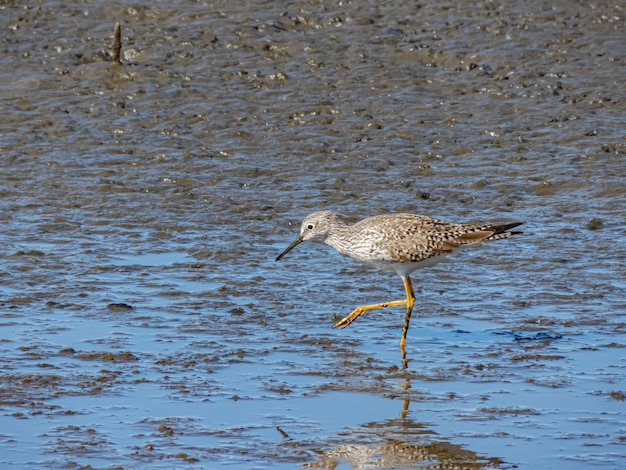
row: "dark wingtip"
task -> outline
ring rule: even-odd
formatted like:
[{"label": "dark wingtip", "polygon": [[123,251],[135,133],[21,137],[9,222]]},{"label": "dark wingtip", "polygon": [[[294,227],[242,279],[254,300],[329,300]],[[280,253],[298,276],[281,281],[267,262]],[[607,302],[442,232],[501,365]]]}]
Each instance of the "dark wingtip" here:
[{"label": "dark wingtip", "polygon": [[491,228],[495,231],[494,235],[502,233],[508,232],[511,234],[509,235],[514,235],[524,233],[520,231],[510,231],[510,229],[517,227],[525,223],[523,222],[513,222],[511,223],[499,225],[495,225]]}]

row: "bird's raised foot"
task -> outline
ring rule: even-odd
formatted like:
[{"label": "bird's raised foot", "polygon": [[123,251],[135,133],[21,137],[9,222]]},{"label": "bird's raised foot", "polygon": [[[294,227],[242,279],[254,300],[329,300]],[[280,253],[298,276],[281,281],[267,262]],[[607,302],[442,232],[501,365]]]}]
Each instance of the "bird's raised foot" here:
[{"label": "bird's raised foot", "polygon": [[340,327],[345,328],[348,326],[366,310],[361,307],[358,307],[355,309],[348,315],[342,319],[334,325],[334,328]]},{"label": "bird's raised foot", "polygon": [[407,305],[408,301],[406,300],[399,300],[397,301],[385,302],[377,304],[360,306],[356,308],[348,315],[334,325],[335,328],[340,327],[344,328],[348,326],[362,314],[367,311],[377,309],[383,308],[403,305]]}]

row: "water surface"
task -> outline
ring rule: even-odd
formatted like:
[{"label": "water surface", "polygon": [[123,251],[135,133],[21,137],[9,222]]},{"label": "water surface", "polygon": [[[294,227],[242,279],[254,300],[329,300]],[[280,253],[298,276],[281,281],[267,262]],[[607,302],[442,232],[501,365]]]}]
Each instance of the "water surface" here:
[{"label": "water surface", "polygon": [[[6,2],[1,6],[0,103],[0,208],[4,221],[0,236],[0,463],[11,468],[545,468],[558,469],[621,468],[626,458],[625,166],[624,7],[615,2],[405,2],[249,2],[95,2]],[[331,326],[358,305],[402,297],[402,285],[398,276],[361,267],[324,246],[302,244],[277,264],[274,259],[297,235],[302,217],[321,208],[334,210],[349,222],[380,213],[410,211],[453,221],[524,220],[524,235],[460,252],[452,262],[414,273],[417,300],[407,343],[408,364],[403,367],[398,346],[404,314],[401,308],[369,312],[343,331]],[[122,65],[110,64],[112,33],[116,21],[122,25]]]}]

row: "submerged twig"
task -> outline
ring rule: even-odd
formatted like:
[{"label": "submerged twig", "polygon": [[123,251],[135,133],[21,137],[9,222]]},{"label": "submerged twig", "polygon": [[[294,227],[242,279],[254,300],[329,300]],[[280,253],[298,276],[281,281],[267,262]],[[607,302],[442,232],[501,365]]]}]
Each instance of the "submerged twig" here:
[{"label": "submerged twig", "polygon": [[121,27],[119,22],[117,22],[114,28],[112,50],[112,61],[117,64],[121,64],[121,58],[120,60],[121,50]]},{"label": "submerged twig", "polygon": [[280,426],[276,426],[277,431],[283,436],[283,438],[291,440],[291,438]]}]

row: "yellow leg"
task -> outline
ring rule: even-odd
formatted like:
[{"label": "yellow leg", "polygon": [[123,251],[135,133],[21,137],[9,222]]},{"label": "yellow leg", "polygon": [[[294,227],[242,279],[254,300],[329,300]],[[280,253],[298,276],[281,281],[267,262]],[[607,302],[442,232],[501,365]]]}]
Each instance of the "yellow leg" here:
[{"label": "yellow leg", "polygon": [[406,316],[400,345],[403,352],[403,357],[405,356],[404,347],[406,339],[406,334],[408,330],[411,313],[415,298],[410,277],[403,278],[403,280],[407,299],[362,306],[360,306],[355,309],[348,315],[333,326],[336,327],[346,327],[352,323],[355,319],[365,312],[371,310],[388,307],[406,305]]},{"label": "yellow leg", "polygon": [[397,300],[399,301],[394,301],[375,304],[369,305],[360,306],[355,309],[348,315],[334,325],[334,327],[342,327],[344,328],[348,326],[359,316],[365,312],[371,310],[388,307],[398,306],[407,304],[407,300]]},{"label": "yellow leg", "polygon": [[402,360],[406,359],[406,351],[405,349],[406,337],[409,327],[412,310],[415,299],[415,297],[410,277],[403,278],[405,290],[407,296],[406,307],[406,312],[405,321],[403,326],[401,339],[400,343],[400,347],[402,355]]}]

